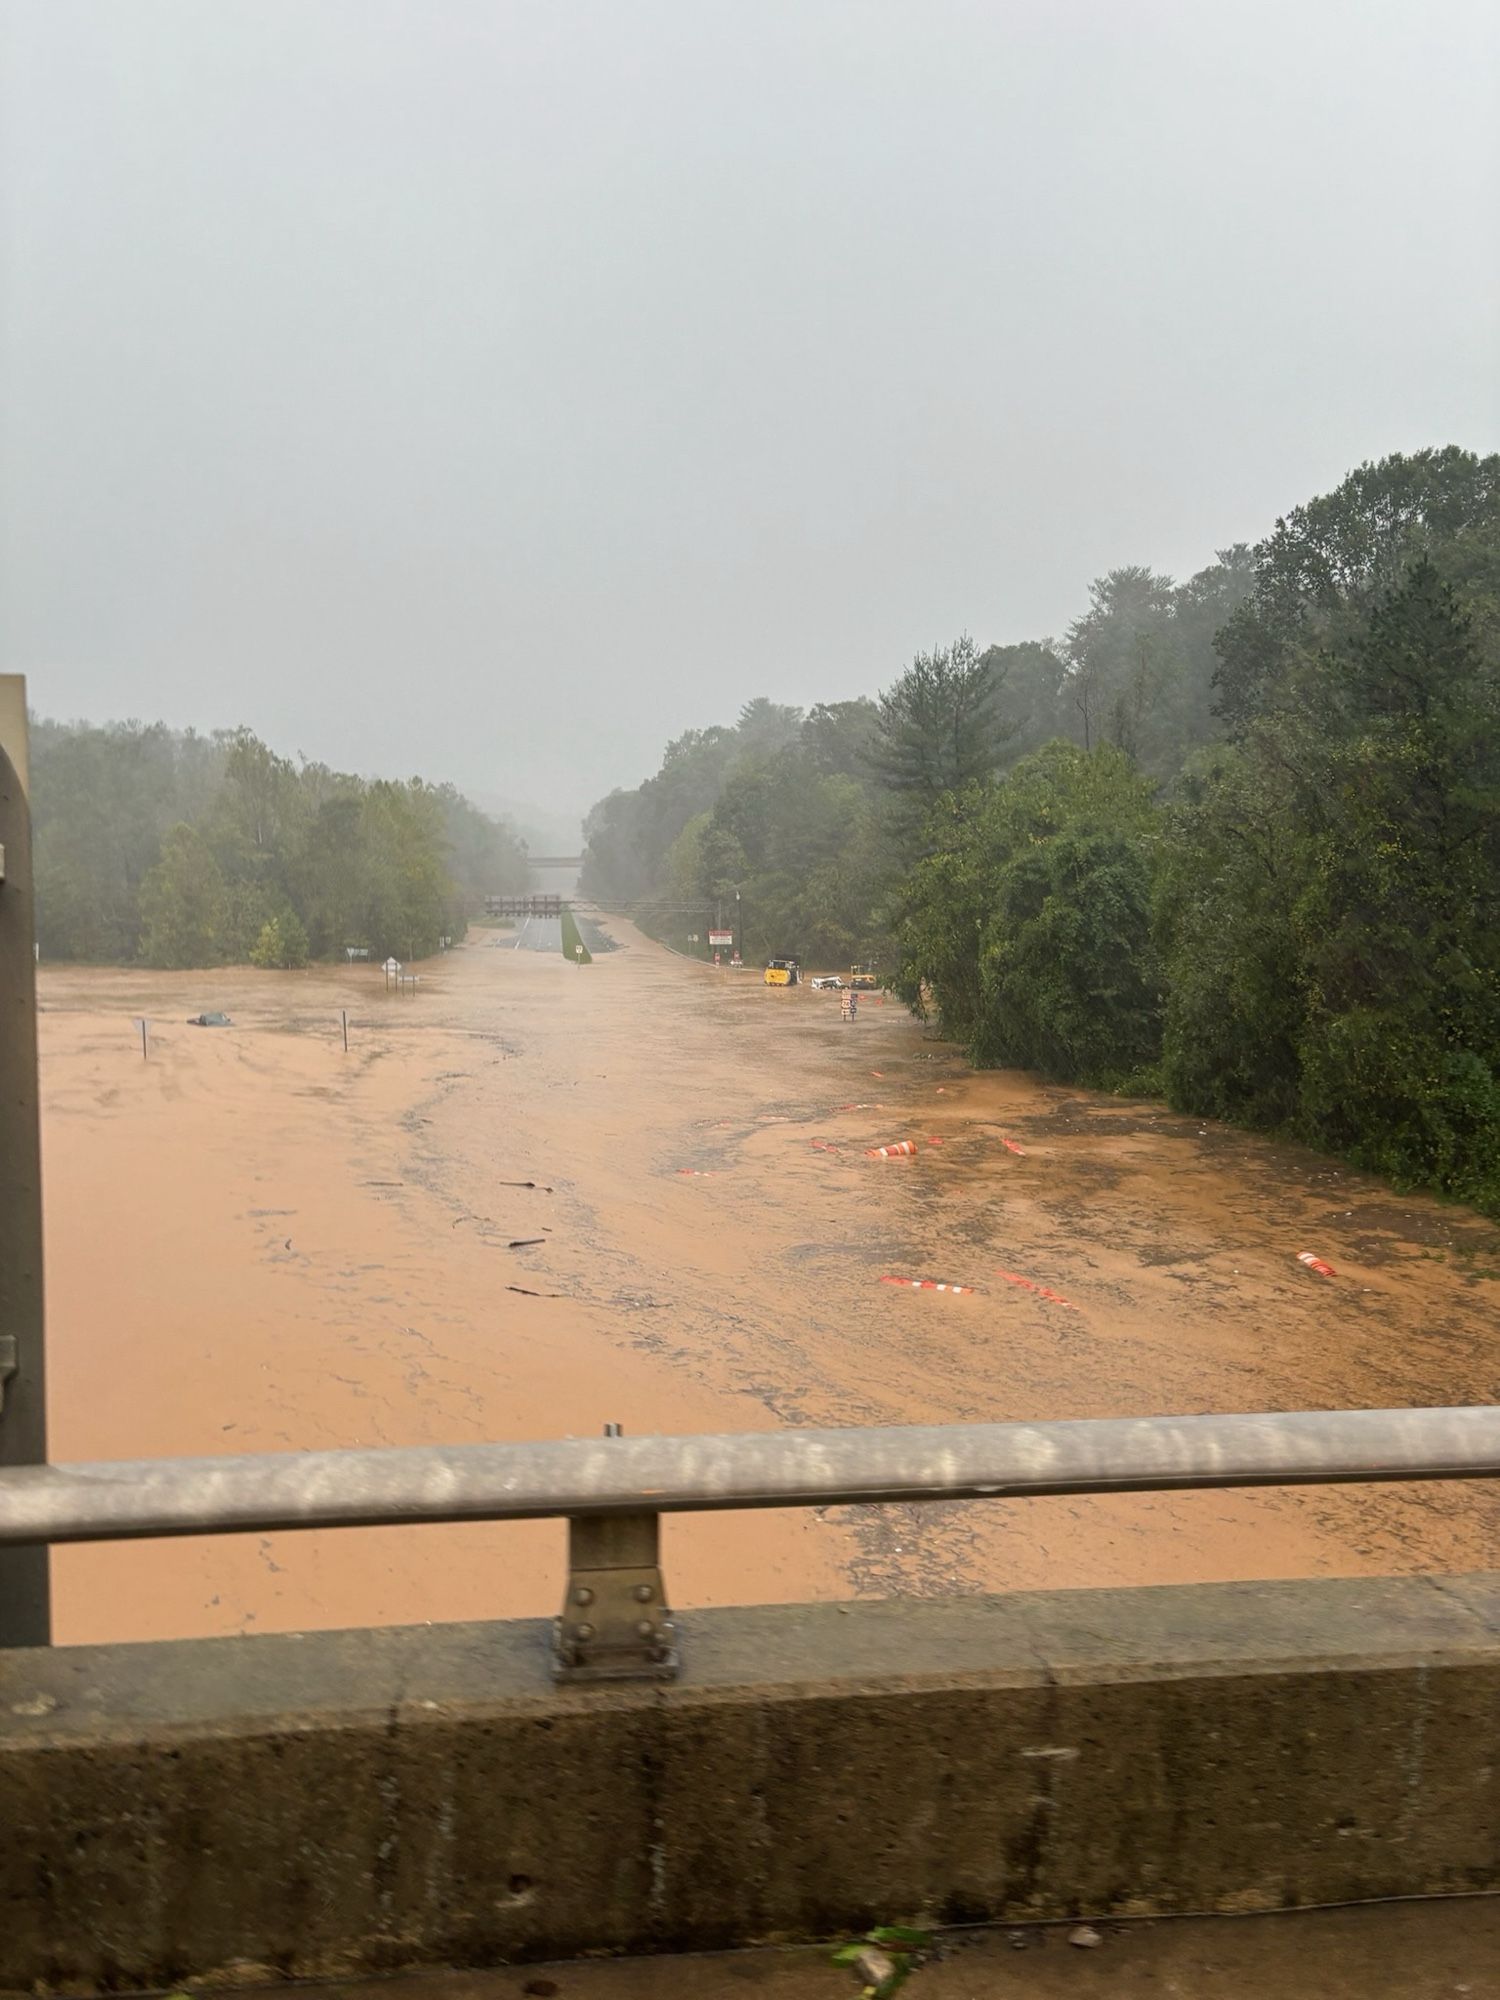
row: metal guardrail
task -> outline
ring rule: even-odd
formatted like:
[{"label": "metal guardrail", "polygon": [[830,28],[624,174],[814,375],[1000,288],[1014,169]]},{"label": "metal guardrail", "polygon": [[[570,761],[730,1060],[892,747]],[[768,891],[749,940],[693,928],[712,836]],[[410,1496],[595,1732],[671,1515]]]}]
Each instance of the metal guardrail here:
[{"label": "metal guardrail", "polygon": [[677,1669],[676,1638],[659,1561],[659,1524],[662,1513],[759,1508],[1500,1477],[1500,1406],[1291,1413],[623,1438],[614,1426],[603,1439],[493,1445],[420,1447],[29,1467],[0,1472],[0,1547],[254,1531],[559,1517],[569,1521],[569,1588],[555,1634],[555,1669],[560,1679],[670,1678]]}]

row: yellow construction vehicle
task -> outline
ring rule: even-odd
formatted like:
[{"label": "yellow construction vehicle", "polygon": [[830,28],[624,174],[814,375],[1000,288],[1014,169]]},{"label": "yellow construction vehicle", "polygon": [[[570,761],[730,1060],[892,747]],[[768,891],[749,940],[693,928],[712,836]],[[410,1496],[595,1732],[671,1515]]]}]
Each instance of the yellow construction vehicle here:
[{"label": "yellow construction vehicle", "polygon": [[800,971],[797,961],[786,959],[773,959],[765,966],[764,981],[768,986],[790,986],[799,983]]},{"label": "yellow construction vehicle", "polygon": [[847,984],[852,991],[873,991],[877,989],[878,979],[874,963],[867,962],[863,967],[857,965],[851,966]]}]

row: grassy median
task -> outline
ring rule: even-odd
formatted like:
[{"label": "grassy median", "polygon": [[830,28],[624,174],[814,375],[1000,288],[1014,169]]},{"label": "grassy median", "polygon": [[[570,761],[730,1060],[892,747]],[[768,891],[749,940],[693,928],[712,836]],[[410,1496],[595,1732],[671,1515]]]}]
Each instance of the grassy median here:
[{"label": "grassy median", "polygon": [[585,964],[592,963],[592,955],[584,944],[577,924],[570,909],[564,905],[561,911],[561,933],[563,954],[570,960]]}]

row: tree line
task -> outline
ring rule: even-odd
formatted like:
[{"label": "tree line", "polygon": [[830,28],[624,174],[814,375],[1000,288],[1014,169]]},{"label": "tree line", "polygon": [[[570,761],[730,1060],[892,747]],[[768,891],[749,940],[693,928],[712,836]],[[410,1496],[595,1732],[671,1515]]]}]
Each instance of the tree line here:
[{"label": "tree line", "polygon": [[1100,578],[1062,639],[981,649],[966,637],[917,659],[877,698],[797,710],[751,701],[732,727],[690,732],[669,746],[657,776],[601,802],[587,820],[585,887],[675,941],[740,892],[747,950],[832,963],[878,954],[892,989],[966,1047],[975,1064],[1023,1066],[1061,1080],[1165,1096],[1176,1108],[1293,1135],[1408,1185],[1428,1185],[1500,1214],[1500,460],[1447,447],[1372,462],[1183,584],[1136,566]]},{"label": "tree line", "polygon": [[46,958],[189,968],[237,961],[288,968],[364,946],[376,957],[422,958],[462,930],[485,893],[520,892],[529,878],[525,848],[512,829],[480,812],[451,785],[367,780],[275,754],[246,728],[202,734],[133,722],[103,726],[34,720],[30,737],[38,941]]}]

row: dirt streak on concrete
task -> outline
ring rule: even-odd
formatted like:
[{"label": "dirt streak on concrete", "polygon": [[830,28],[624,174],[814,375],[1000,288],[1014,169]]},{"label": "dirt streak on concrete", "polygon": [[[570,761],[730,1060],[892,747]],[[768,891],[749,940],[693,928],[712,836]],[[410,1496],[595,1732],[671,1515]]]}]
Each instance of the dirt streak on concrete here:
[{"label": "dirt streak on concrete", "polygon": [[[1304,1151],[1006,1072],[976,1076],[892,1002],[841,1025],[837,1000],[674,959],[621,925],[628,948],[581,969],[485,935],[429,968],[416,998],[387,997],[371,970],[175,975],[43,967],[42,1045],[53,1457],[62,1460],[590,1434],[617,1420],[632,1433],[1500,1400],[1500,1231],[1462,1210],[1403,1196]],[[669,1579],[680,1604],[1474,1567],[1493,1549],[1500,1495],[1477,1485],[966,1504],[691,1518],[667,1524]],[[551,1523],[245,1537],[57,1553],[59,1636],[76,1641],[544,1613],[559,1591],[563,1530]],[[886,1273],[976,1286],[972,1298],[881,1285]],[[910,1136],[916,1159],[878,1162],[865,1149]],[[225,1007],[233,1029],[192,1029],[186,1015]],[[1306,1249],[1335,1267],[1327,1280],[1296,1262]],[[133,1017],[153,1021],[145,1062]]]}]

